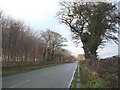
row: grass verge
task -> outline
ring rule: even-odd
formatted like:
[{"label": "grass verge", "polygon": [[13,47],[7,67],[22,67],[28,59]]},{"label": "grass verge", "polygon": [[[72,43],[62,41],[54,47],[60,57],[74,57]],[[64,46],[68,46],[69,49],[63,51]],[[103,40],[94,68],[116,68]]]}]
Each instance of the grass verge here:
[{"label": "grass verge", "polygon": [[107,88],[107,86],[109,82],[106,81],[100,78],[99,77],[98,73],[96,73],[96,72],[91,70],[84,64],[79,63],[80,65],[80,69],[81,79],[81,83],[80,88]]},{"label": "grass verge", "polygon": [[77,85],[78,81],[77,83],[78,75],[78,66],[75,72],[73,81],[71,86],[71,90],[73,88],[77,88]]}]

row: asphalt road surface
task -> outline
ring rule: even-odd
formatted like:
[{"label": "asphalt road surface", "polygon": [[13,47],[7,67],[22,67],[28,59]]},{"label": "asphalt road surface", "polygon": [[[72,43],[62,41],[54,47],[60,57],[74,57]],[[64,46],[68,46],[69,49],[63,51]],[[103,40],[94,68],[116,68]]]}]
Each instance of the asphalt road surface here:
[{"label": "asphalt road surface", "polygon": [[71,79],[73,75],[73,71],[74,72],[77,65],[77,62],[73,62],[75,63],[71,63],[59,65],[45,68],[41,69],[33,70],[29,72],[19,74],[6,77],[2,78],[2,88],[68,88],[70,85]]}]

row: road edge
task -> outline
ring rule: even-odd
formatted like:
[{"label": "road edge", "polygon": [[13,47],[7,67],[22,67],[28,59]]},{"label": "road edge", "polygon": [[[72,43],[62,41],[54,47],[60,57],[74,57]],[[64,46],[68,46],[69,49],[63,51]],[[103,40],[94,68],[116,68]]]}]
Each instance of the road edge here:
[{"label": "road edge", "polygon": [[70,88],[72,84],[74,77],[78,64],[78,62],[76,62],[77,64],[73,73],[70,81],[67,88]]}]

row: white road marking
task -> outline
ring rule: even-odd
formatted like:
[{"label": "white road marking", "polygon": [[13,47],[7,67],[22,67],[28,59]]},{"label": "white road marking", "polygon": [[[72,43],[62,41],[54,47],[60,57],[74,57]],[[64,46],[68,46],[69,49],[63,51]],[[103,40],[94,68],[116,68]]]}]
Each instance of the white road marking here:
[{"label": "white road marking", "polygon": [[41,74],[40,76],[36,76],[35,80],[36,79],[37,79],[41,77],[49,74],[50,73],[52,73],[56,71],[54,70],[55,71],[51,71]]},{"label": "white road marking", "polygon": [[[10,87],[10,88],[14,88],[25,83],[31,82],[29,81],[31,80],[27,80],[25,81],[20,83]],[[47,75],[47,74],[55,72],[55,71],[56,70],[52,71],[42,74],[41,76],[43,76]],[[40,76],[39,76],[35,79],[38,79]]]},{"label": "white road marking", "polygon": [[14,88],[22,84],[30,82],[30,80],[28,80],[23,82],[22,82],[13,86],[9,87],[11,88]]},{"label": "white road marking", "polygon": [[55,72],[55,70],[51,71],[50,71],[41,75],[42,76],[47,75],[47,74]]},{"label": "white road marking", "polygon": [[78,63],[75,64],[77,64],[74,70],[70,81],[67,87],[67,88],[71,88],[70,87],[74,78],[75,73],[77,68]]}]

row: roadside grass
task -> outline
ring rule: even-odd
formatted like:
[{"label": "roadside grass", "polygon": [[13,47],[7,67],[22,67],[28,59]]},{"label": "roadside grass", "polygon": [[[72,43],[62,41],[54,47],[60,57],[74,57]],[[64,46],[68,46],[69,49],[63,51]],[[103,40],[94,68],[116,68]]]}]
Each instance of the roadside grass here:
[{"label": "roadside grass", "polygon": [[106,84],[107,82],[101,79],[97,79],[95,80],[86,82],[86,83],[81,84],[81,88],[106,88]]},{"label": "roadside grass", "polygon": [[80,88],[107,88],[107,86],[109,82],[106,81],[100,78],[99,77],[98,73],[96,73],[96,72],[91,70],[84,64],[79,63],[80,65],[80,69],[81,79],[81,83]]},{"label": "roadside grass", "polygon": [[2,77],[11,76],[9,75],[14,75],[22,73],[27,72],[34,70],[40,69],[44,68],[58,65],[65,64],[65,61],[64,63],[62,62],[63,63],[58,63],[46,65],[40,65],[34,66],[30,66],[24,67],[26,66],[18,68],[14,68],[7,70],[2,70]]},{"label": "roadside grass", "polygon": [[73,88],[77,88],[77,85],[78,81],[77,83],[78,75],[78,66],[75,72],[73,81],[71,86],[71,90]]}]

